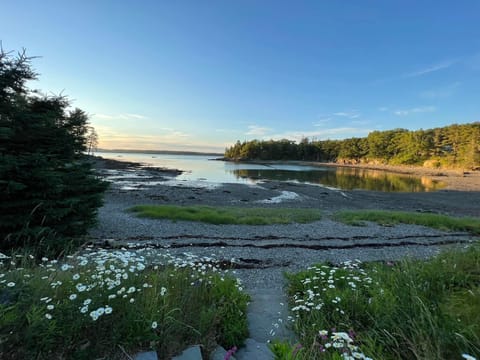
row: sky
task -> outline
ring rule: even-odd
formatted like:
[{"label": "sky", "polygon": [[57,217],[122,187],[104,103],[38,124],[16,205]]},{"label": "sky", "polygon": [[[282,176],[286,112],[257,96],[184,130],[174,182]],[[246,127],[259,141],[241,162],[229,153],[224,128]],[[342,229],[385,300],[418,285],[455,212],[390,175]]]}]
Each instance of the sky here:
[{"label": "sky", "polygon": [[18,51],[25,48],[28,56],[38,56],[32,63],[40,78],[29,85],[46,93],[67,95],[74,106],[86,111],[99,136],[99,147],[109,149],[187,150],[221,152],[238,140],[267,139],[339,139],[365,136],[373,130],[436,128],[455,123],[470,123],[480,120],[480,0],[443,1],[343,0],[284,1],[280,0],[173,0],[169,1],[65,0],[0,0],[0,40],[5,51]]}]

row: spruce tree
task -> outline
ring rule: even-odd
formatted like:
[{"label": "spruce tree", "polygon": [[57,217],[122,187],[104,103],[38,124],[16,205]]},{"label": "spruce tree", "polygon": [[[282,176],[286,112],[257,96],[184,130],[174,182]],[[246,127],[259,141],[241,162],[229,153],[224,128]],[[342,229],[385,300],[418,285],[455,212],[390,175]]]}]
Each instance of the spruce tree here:
[{"label": "spruce tree", "polygon": [[102,195],[107,185],[94,175],[91,163],[84,153],[87,147],[88,116],[80,109],[71,110],[69,100],[62,96],[45,96],[27,88],[26,81],[37,79],[37,74],[32,70],[31,61],[23,52],[16,56],[1,50],[0,55],[0,250],[5,251],[26,247],[31,248],[39,255],[58,255],[69,245],[78,244],[87,230],[95,221],[97,208],[102,205]]}]

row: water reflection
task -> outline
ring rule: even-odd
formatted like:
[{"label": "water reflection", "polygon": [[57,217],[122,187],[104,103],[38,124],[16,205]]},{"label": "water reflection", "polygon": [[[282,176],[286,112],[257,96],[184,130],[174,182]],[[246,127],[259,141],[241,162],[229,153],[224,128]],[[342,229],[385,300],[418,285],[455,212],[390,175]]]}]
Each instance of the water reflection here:
[{"label": "water reflection", "polygon": [[405,175],[390,173],[384,171],[354,168],[323,168],[320,170],[298,171],[273,169],[238,169],[230,170],[233,175],[239,178],[258,180],[294,181],[317,184],[347,190],[359,189],[389,192],[417,192],[434,191],[443,187],[443,184],[426,177],[414,177]]},{"label": "water reflection", "polygon": [[[258,181],[264,180],[295,181],[315,184],[347,190],[358,189],[393,192],[415,192],[434,191],[443,187],[444,185],[427,177],[419,177],[390,173],[384,171],[342,167],[318,167],[290,164],[263,164],[211,161],[212,156],[198,155],[151,154],[133,153],[116,153],[111,152],[98,154],[106,158],[144,163],[153,166],[179,169],[185,171],[180,175],[165,183],[173,185],[211,187],[223,183],[231,183],[254,184]],[[129,180],[136,175],[128,174]],[[121,174],[110,174],[113,176]]]}]

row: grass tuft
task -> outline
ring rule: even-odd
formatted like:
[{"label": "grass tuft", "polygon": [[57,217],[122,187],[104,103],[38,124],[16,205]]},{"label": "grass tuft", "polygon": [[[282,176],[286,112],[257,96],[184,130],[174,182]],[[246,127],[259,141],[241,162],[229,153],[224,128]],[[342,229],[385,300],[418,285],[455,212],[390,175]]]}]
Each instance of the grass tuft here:
[{"label": "grass tuft", "polygon": [[[459,359],[463,353],[479,358],[480,354],[480,303],[479,299],[480,267],[480,246],[476,245],[466,250],[446,252],[429,261],[407,260],[396,263],[375,264],[365,264],[350,262],[337,266],[320,264],[300,273],[288,275],[290,305],[294,320],[293,326],[303,347],[295,359],[340,359],[340,352],[346,352],[354,358],[395,359]],[[276,357],[288,359],[289,351],[277,346],[277,350],[288,355]]]},{"label": "grass tuft", "polygon": [[335,214],[334,219],[350,225],[361,226],[364,221],[369,221],[378,223],[382,225],[389,226],[400,223],[420,225],[442,230],[453,231],[466,231],[475,234],[480,234],[480,219],[468,217],[459,218],[436,214],[396,211],[370,210],[354,211],[341,211]]},{"label": "grass tuft", "polygon": [[175,221],[180,220],[201,222],[220,225],[221,224],[267,225],[272,224],[306,223],[316,221],[321,219],[321,211],[314,209],[278,208],[254,208],[232,207],[185,206],[162,205],[140,205],[128,209],[138,215],[136,216],[160,219],[169,219]]}]

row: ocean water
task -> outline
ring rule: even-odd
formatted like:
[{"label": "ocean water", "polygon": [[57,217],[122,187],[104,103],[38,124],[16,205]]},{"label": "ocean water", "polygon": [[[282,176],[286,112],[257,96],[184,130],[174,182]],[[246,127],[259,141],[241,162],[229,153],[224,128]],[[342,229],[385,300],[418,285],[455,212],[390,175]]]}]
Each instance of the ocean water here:
[{"label": "ocean water", "polygon": [[418,177],[392,173],[384,171],[341,167],[324,167],[281,164],[266,165],[234,162],[217,161],[215,156],[199,155],[189,155],[116,152],[97,152],[96,155],[115,160],[139,162],[151,166],[183,170],[182,174],[169,181],[168,184],[175,185],[181,184],[185,186],[215,186],[222,183],[237,183],[253,185],[269,180],[307,183],[325,187],[346,190],[356,189],[393,192],[401,191],[406,192],[413,192],[434,191],[442,188],[442,184],[425,177]]}]

